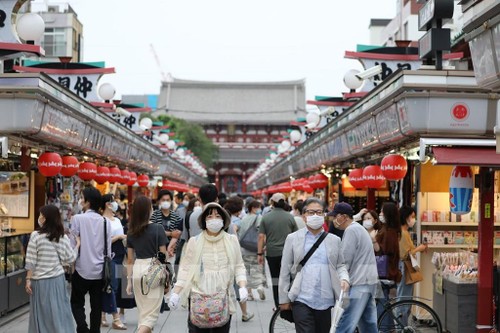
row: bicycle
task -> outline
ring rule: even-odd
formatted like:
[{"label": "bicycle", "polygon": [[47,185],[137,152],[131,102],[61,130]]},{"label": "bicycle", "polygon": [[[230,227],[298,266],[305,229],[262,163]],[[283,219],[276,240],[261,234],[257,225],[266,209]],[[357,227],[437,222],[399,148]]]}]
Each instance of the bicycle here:
[{"label": "bicycle", "polygon": [[[427,333],[443,333],[442,325],[438,315],[432,308],[425,303],[412,297],[407,298],[392,298],[382,304],[384,309],[377,320],[378,331],[381,333],[387,332],[394,333],[398,332],[405,333],[414,333],[418,332]],[[296,332],[294,324],[280,317],[280,309],[278,308],[271,318],[269,326],[269,333],[289,333]],[[405,312],[409,314],[407,320],[404,316]],[[376,303],[380,304],[379,298],[376,298]]]}]

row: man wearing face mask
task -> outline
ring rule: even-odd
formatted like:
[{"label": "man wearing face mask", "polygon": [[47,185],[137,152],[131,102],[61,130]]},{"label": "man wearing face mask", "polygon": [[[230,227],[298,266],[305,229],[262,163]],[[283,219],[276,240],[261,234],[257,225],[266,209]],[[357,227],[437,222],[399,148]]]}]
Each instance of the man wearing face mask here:
[{"label": "man wearing face mask", "polygon": [[164,228],[168,241],[168,249],[167,251],[170,257],[173,257],[176,247],[177,241],[180,237],[183,229],[182,220],[173,210],[172,201],[173,197],[171,192],[168,190],[161,190],[158,194],[158,209],[153,212],[150,221],[154,223],[162,224]]},{"label": "man wearing face mask", "polygon": [[[331,325],[331,309],[341,289],[347,292],[349,288],[349,276],[341,249],[341,241],[339,237],[327,233],[323,230],[324,216],[324,203],[316,198],[309,198],[304,203],[302,212],[306,227],[288,235],[285,242],[279,278],[279,302],[281,311],[292,310],[297,333],[329,333]],[[312,248],[316,249],[303,266],[299,264]],[[295,281],[290,283],[291,278]]]},{"label": "man wearing face mask", "polygon": [[349,304],[341,318],[338,324],[336,333],[353,333],[357,325],[360,332],[367,333],[374,333],[378,332],[377,323],[377,311],[374,297],[378,280],[378,275],[374,251],[371,238],[366,229],[360,224],[353,221],[353,209],[348,203],[340,202],[335,205],[333,212],[335,226],[344,232],[341,244],[342,251],[350,278]]}]

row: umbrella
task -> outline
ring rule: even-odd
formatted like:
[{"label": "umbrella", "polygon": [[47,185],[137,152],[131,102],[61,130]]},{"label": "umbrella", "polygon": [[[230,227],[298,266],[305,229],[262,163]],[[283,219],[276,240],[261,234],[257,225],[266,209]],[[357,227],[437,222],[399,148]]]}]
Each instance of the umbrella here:
[{"label": "umbrella", "polygon": [[343,302],[343,295],[344,291],[342,289],[341,291],[338,299],[336,302],[332,312],[332,325],[330,331],[330,333],[335,333],[339,322],[345,309],[342,308]]}]

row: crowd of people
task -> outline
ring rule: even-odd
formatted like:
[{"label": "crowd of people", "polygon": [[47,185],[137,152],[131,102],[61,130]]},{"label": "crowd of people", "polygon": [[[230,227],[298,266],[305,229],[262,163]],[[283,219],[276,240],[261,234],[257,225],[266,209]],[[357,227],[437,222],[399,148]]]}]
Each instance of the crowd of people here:
[{"label": "crowd of people", "polygon": [[[290,203],[283,193],[274,193],[266,204],[259,199],[223,196],[212,183],[200,187],[199,196],[160,190],[155,204],[147,196],[137,195],[131,204],[111,194],[102,195],[96,188],[86,187],[79,202],[82,212],[72,217],[70,230],[65,230],[57,207],[50,205],[41,207],[38,222],[40,228],[31,234],[26,257],[27,280],[25,289],[30,296],[29,333],[48,332],[100,332],[101,326],[110,326],[106,314],[111,314],[111,328],[126,331],[125,309],[138,308],[137,332],[152,332],[161,311],[174,310],[181,306],[188,308],[187,326],[190,332],[230,332],[231,319],[239,303],[243,322],[249,321],[255,316],[247,307],[247,300],[266,299],[267,281],[265,271],[266,262],[271,276],[273,301],[283,318],[295,322],[296,332],[329,332],[332,324],[331,310],[341,293],[349,300],[337,327],[337,332],[377,332],[377,317],[391,293],[401,297],[413,296],[413,285],[405,282],[404,262],[411,255],[427,249],[425,243],[415,247],[409,232],[415,223],[415,210],[408,206],[399,207],[393,202],[384,203],[379,213],[363,208],[356,214],[349,203],[338,202],[329,213],[323,201],[315,197]],[[145,285],[144,280],[156,258],[163,264],[172,263],[175,269],[173,288],[167,283]],[[106,256],[110,258],[112,271],[111,290],[104,291],[103,268]],[[381,277],[376,256],[386,256],[387,262],[386,273]],[[88,323],[85,313],[85,294],[90,296],[90,315]],[[376,306],[375,297],[382,297]]]}]

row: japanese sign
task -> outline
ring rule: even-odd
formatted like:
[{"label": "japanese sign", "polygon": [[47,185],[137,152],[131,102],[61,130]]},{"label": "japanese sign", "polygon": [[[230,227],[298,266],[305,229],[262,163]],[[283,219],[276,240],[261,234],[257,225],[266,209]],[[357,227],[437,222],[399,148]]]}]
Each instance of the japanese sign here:
[{"label": "japanese sign", "polygon": [[80,97],[90,102],[93,101],[98,101],[102,99],[97,95],[97,84],[101,74],[81,74],[77,75],[71,74],[72,75],[62,74],[50,74],[51,78],[58,82],[62,86],[71,91]]}]

